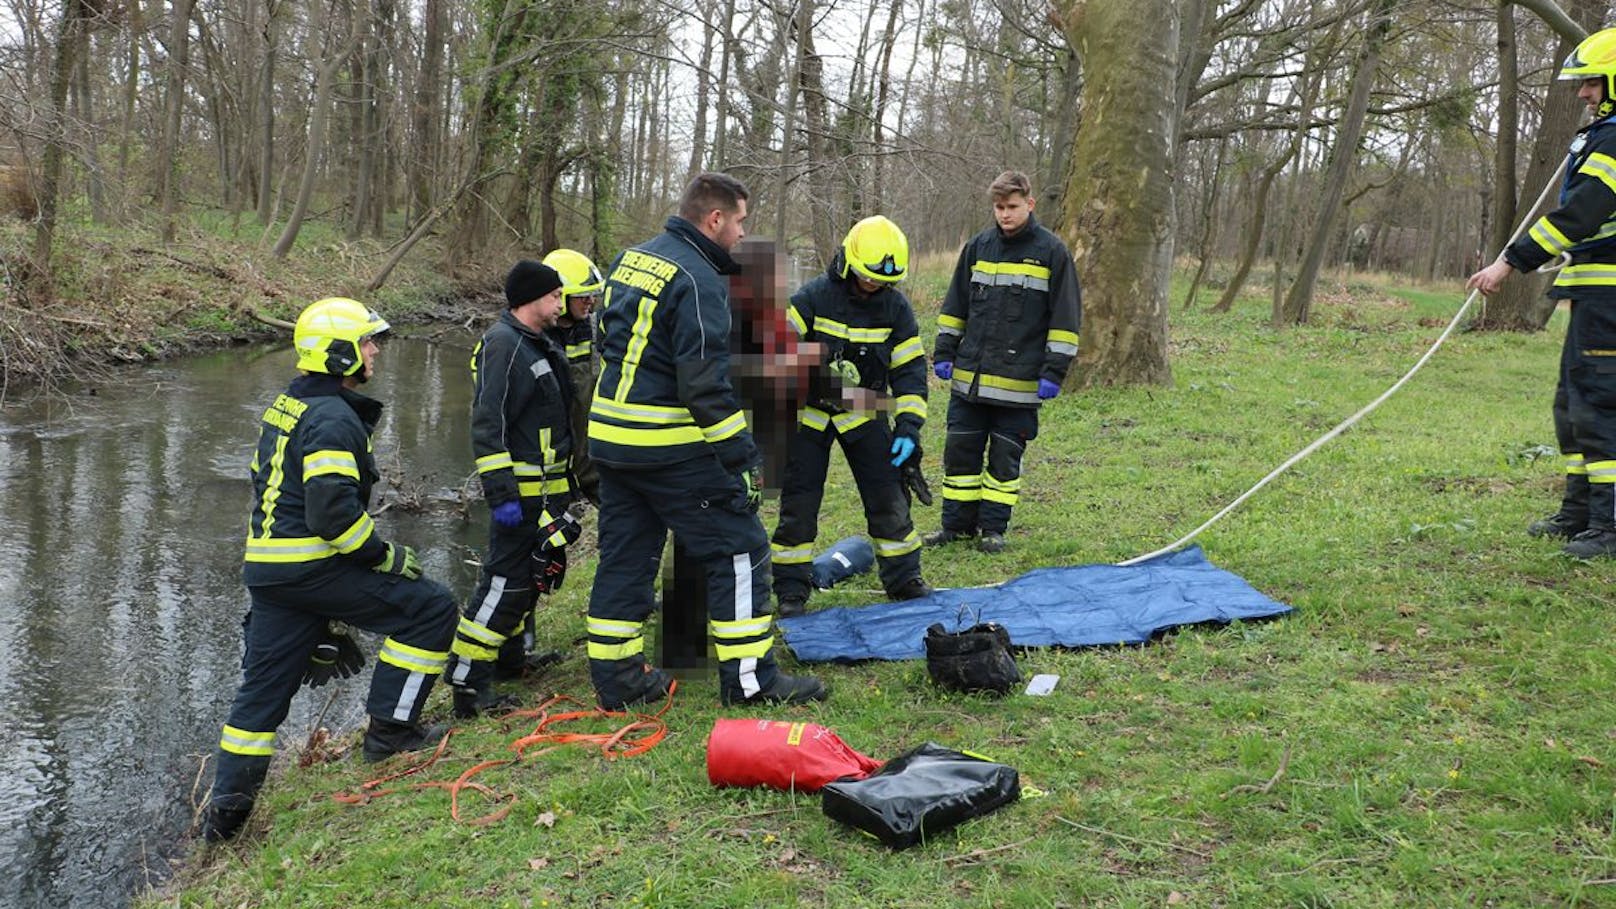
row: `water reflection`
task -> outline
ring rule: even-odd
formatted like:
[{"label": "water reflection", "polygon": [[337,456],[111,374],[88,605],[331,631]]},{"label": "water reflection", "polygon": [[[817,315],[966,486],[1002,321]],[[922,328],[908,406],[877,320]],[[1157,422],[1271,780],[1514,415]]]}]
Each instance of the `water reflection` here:
[{"label": "water reflection", "polygon": [[[190,826],[193,797],[212,777],[198,768],[210,754],[239,676],[240,622],[248,602],[239,578],[241,543],[249,500],[246,472],[259,414],[292,373],[284,347],[233,351],[128,373],[95,394],[10,408],[0,415],[0,865],[13,870],[0,881],[0,906],[122,907],[142,884],[164,877],[175,840]],[[385,347],[383,372],[365,389],[389,405],[376,441],[379,463],[408,479],[406,493],[436,495],[457,488],[471,470],[467,433],[469,337],[442,343],[396,341]],[[415,516],[391,509],[379,520],[384,532],[417,546],[426,570],[462,593],[476,580],[462,558],[482,542],[481,524],[441,507]],[[280,736],[283,743],[300,742],[320,717],[332,688],[300,695]],[[358,725],[368,672],[348,682],[323,722],[340,728]]]}]

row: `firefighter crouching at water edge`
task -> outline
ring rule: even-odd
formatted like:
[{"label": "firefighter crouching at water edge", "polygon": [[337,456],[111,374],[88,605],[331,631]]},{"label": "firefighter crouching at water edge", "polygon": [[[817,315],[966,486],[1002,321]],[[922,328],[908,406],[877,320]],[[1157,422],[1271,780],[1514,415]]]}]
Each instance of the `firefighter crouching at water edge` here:
[{"label": "firefighter crouching at water edge", "polygon": [[563,283],[562,294],[563,309],[554,326],[546,329],[545,334],[565,351],[574,392],[571,421],[573,433],[572,474],[578,491],[591,502],[599,504],[598,477],[588,456],[587,435],[588,414],[598,373],[598,359],[595,348],[597,325],[594,313],[604,286],[604,280],[599,270],[588,257],[577,251],[563,248],[552,251],[541,261],[558,272]]},{"label": "firefighter crouching at water edge", "polygon": [[472,407],[472,446],[477,471],[490,511],[490,535],[477,586],[459,621],[447,678],[454,687],[454,715],[468,719],[491,707],[511,705],[493,692],[496,662],[519,667],[524,658],[521,631],[541,592],[553,590],[565,575],[565,546],[576,539],[578,524],[567,508],[572,498],[569,476],[572,442],[569,415],[572,391],[564,352],[542,332],[553,325],[561,312],[562,280],[553,267],[525,259],[511,269],[505,283],[506,309],[475,346],[470,364],[475,388]]},{"label": "firefighter crouching at water edge", "polygon": [[[801,614],[813,589],[811,563],[832,442],[839,441],[860,493],[878,559],[882,585],[892,599],[913,599],[933,592],[920,576],[920,541],[911,522],[909,497],[898,468],[917,454],[920,432],[926,417],[926,362],[911,304],[895,285],[906,277],[909,257],[907,239],[897,224],[878,215],[855,223],[826,273],[813,278],[791,298],[787,320],[803,340],[824,344],[826,365],[820,368],[792,441],[783,483],[780,519],[772,540],[775,591],[780,617]],[[876,401],[890,390],[894,406],[892,427]]]},{"label": "firefighter crouching at water edge", "polygon": [[655,582],[669,529],[705,571],[710,633],[715,641],[722,703],[793,702],[824,699],[826,690],[816,679],[781,674],[773,657],[773,621],[768,602],[770,562],[767,538],[756,511],[760,498],[759,455],[729,379],[729,345],[731,326],[727,276],[738,269],[729,252],[743,238],[748,195],[744,186],[728,175],[704,172],[685,189],[677,216],[668,218],[663,234],[624,252],[608,269],[601,321],[601,370],[589,421],[590,449],[600,477],[599,562],[588,613],[590,671],[600,704],[609,710],[660,699],[669,691],[671,676],[645,662],[644,625],[655,606]]},{"label": "firefighter crouching at water edge", "polygon": [[1563,551],[1578,558],[1616,556],[1616,121],[1616,29],[1605,29],[1586,38],[1565,61],[1558,78],[1581,81],[1577,91],[1594,118],[1571,142],[1558,207],[1534,222],[1527,234],[1509,246],[1498,261],[1469,277],[1467,287],[1492,295],[1512,271],[1531,271],[1557,258],[1569,261],[1559,270],[1548,296],[1569,301],[1570,322],[1563,344],[1553,408],[1555,430],[1566,467],[1566,485],[1560,510],[1527,528],[1532,535],[1568,537]]},{"label": "firefighter crouching at water edge", "polygon": [[210,803],[204,816],[203,835],[209,842],[233,838],[248,817],[273,755],[277,731],[301,682],[320,684],[339,671],[345,678],[363,664],[356,644],[334,620],[384,635],[366,702],[369,723],[362,745],[364,759],[374,761],[431,744],[443,736],[444,728],[419,725],[420,710],[446,663],[457,608],[445,587],[424,578],[412,548],[383,539],[365,509],[378,474],[370,441],[383,404],[356,391],[375,371],[378,335],[389,328],[383,318],[352,299],[332,298],[313,303],[301,313],[293,332],[300,376],[263,412],[261,434],[250,467],[254,500],[246,544],[244,577],[252,603],[245,626],[243,678],[222,733]]},{"label": "firefighter crouching at water edge", "polygon": [[996,224],[973,237],[961,252],[939,316],[933,371],[951,385],[944,456],[944,499],[941,530],[925,537],[929,546],[981,535],[977,548],[992,554],[1001,551],[1012,510],[1020,494],[1022,462],[1027,444],[1037,436],[1039,405],[1058,394],[1078,347],[1081,308],[1079,284],[1070,252],[1061,240],[1036,221],[1030,182],[1024,173],[1006,171],[990,185]]}]

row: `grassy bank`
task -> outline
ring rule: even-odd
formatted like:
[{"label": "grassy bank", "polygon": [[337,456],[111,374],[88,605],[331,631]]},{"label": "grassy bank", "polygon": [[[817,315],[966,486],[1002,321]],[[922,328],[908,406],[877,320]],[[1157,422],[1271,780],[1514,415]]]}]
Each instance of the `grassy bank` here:
[{"label": "grassy bank", "polygon": [[[1559,468],[1547,411],[1563,315],[1544,334],[1457,336],[1401,394],[1200,538],[1212,559],[1298,611],[1275,623],[1183,630],[1142,648],[1026,653],[1021,669],[1063,677],[1053,696],[992,701],[937,694],[919,662],[815,668],[835,689],[828,704],[764,713],[719,709],[712,679],[688,682],[668,716],[669,738],[646,755],[610,762],[583,748],[562,748],[477,777],[518,800],[506,819],[482,828],[453,822],[441,791],[395,795],[355,808],[329,798],[360,785],[369,770],[352,759],[289,772],[273,781],[244,840],[198,853],[185,878],[146,906],[1304,906],[1615,905],[1616,707],[1611,700],[1611,564],[1576,564],[1521,530],[1556,504]],[[1433,340],[1461,297],[1364,281],[1323,295],[1311,326],[1282,332],[1266,328],[1267,301],[1246,300],[1232,314],[1173,313],[1174,388],[1108,389],[1062,396],[1045,409],[1006,554],[991,558],[959,546],[925,553],[927,579],[946,587],[994,583],[1041,565],[1120,561],[1180,536],[1395,380]],[[1018,767],[1025,783],[1046,792],[897,855],[823,817],[816,796],[710,788],[704,773],[704,741],[715,717],[773,716],[828,724],[856,749],[884,758],[927,740],[980,752]],[[485,720],[466,725],[434,776],[452,778],[528,730]],[[836,469],[819,541],[864,530],[850,477]],[[572,583],[541,615],[548,641],[580,636],[587,583]],[[534,704],[552,689],[587,698],[588,678],[578,654],[525,697]],[[945,395],[935,382],[926,470],[939,489]],[[922,274],[915,283],[929,342],[942,277]],[[817,596],[815,605],[865,603],[877,595],[851,588]],[[915,508],[921,530],[936,527],[937,509]]]},{"label": "grassy bank", "polygon": [[[363,290],[391,252],[388,242],[370,239],[348,241],[329,223],[311,221],[288,260],[275,260],[268,251],[275,239],[247,215],[237,219],[223,212],[197,216],[175,244],[161,244],[152,229],[100,227],[77,221],[59,227],[53,260],[54,294],[43,298],[9,265],[0,271],[0,389],[32,389],[79,377],[100,377],[108,365],[160,359],[188,351],[267,337],[285,332],[263,320],[294,320],[303,306],[324,296],[353,296],[372,304],[397,324],[428,317],[460,297],[497,288],[497,277],[508,264],[503,257],[454,278],[443,274],[431,244],[419,246],[374,294]],[[25,263],[32,240],[31,225],[0,217],[0,263]]]}]

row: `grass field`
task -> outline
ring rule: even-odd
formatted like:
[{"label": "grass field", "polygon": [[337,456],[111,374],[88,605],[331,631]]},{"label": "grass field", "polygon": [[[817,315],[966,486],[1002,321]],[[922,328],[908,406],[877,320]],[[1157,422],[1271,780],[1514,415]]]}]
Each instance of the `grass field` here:
[{"label": "grass field", "polygon": [[[939,694],[918,662],[815,668],[835,689],[828,704],[762,713],[719,709],[712,679],[685,684],[668,716],[669,738],[646,755],[610,762],[584,748],[562,748],[478,777],[518,800],[505,820],[481,828],[453,822],[441,791],[398,795],[353,808],[328,798],[367,777],[352,759],[277,776],[240,843],[198,853],[183,880],[145,906],[1291,906],[1616,906],[1616,706],[1608,693],[1616,668],[1609,644],[1614,564],[1572,562],[1522,528],[1557,505],[1559,468],[1548,411],[1563,315],[1540,335],[1457,335],[1397,397],[1199,538],[1210,558],[1298,611],[1274,623],[1186,629],[1139,648],[1027,652],[1021,670],[1062,676],[1054,695],[993,700]],[[1030,448],[1008,552],[992,558],[962,547],[926,551],[925,574],[937,586],[983,586],[1043,565],[1115,562],[1156,548],[1188,532],[1294,452],[1381,392],[1421,355],[1462,300],[1455,289],[1404,290],[1378,279],[1321,289],[1311,326],[1281,332],[1266,327],[1267,302],[1253,297],[1228,314],[1173,312],[1173,386],[1067,393],[1044,408],[1041,437]],[[927,739],[1007,761],[1043,794],[896,854],[822,816],[816,795],[711,788],[704,772],[705,739],[715,717],[757,715],[825,723],[861,752],[888,758]],[[528,730],[484,720],[466,726],[436,777],[452,777]],[[864,530],[850,478],[834,470],[819,542]],[[550,641],[579,636],[587,584],[572,584],[541,616]],[[926,472],[939,491],[945,392],[934,381]],[[584,662],[576,657],[526,696],[535,703],[552,688],[587,698]],[[923,274],[913,283],[928,348],[943,275]],[[878,598],[869,577],[815,598],[814,605],[856,604]],[[915,508],[919,530],[937,527],[937,509]]]}]

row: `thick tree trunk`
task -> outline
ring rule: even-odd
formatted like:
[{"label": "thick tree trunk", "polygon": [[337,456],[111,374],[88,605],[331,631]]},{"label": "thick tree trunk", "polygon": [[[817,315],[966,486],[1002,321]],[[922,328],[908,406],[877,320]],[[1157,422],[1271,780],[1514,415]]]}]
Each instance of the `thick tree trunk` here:
[{"label": "thick tree trunk", "polygon": [[275,160],[275,84],[278,49],[278,31],[277,14],[284,4],[278,0],[271,0],[265,4],[262,29],[263,53],[261,76],[258,88],[260,126],[258,138],[259,164],[256,216],[259,223],[267,227],[271,222],[271,217]]},{"label": "thick tree trunk", "polygon": [[420,219],[431,207],[439,149],[437,130],[439,119],[438,100],[442,95],[442,74],[445,24],[444,0],[424,0],[422,11],[423,22],[422,59],[412,110],[415,138],[407,160],[413,217]]},{"label": "thick tree trunk", "polygon": [[159,201],[161,213],[161,237],[165,243],[173,243],[176,234],[177,188],[180,133],[184,104],[185,80],[189,50],[189,26],[194,0],[175,0],[171,14],[169,37],[169,58],[163,146],[159,156]]},{"label": "thick tree trunk", "polygon": [[62,15],[50,77],[49,133],[44,150],[38,197],[38,214],[33,248],[34,282],[42,292],[38,296],[48,296],[51,285],[50,265],[66,149],[67,98],[73,70],[76,66],[75,54],[81,53],[90,11],[84,0],[67,0]]},{"label": "thick tree trunk", "polygon": [[[699,66],[695,75],[697,92],[695,119],[691,135],[690,154],[686,169],[687,182],[703,170],[706,159],[708,120],[713,85],[709,74],[715,43],[723,38],[708,27],[702,31],[702,47]],[[701,3],[698,8],[702,18],[712,15],[712,3]],[[718,126],[722,131],[722,122]]]},{"label": "thick tree trunk", "polygon": [[[348,48],[338,51],[330,49],[333,42],[328,33],[324,40],[330,58],[319,62],[314,96],[311,102],[303,170],[292,212],[271,254],[277,259],[285,259],[295,243],[309,209],[321,159],[324,153],[330,108],[330,100],[337,70],[347,55]],[[327,27],[333,17],[327,17]]]},{"label": "thick tree trunk", "polygon": [[1490,233],[1484,255],[1496,255],[1509,241],[1509,235],[1515,221],[1518,187],[1516,179],[1517,135],[1519,128],[1519,81],[1517,48],[1515,38],[1514,5],[1510,0],[1500,0],[1497,13],[1500,86],[1497,115],[1498,135],[1495,152]]},{"label": "thick tree trunk", "polygon": [[1337,138],[1321,201],[1307,245],[1291,287],[1273,320],[1277,326],[1307,323],[1317,277],[1339,213],[1346,185],[1355,168],[1369,102],[1370,91],[1378,75],[1383,44],[1390,30],[1391,14],[1397,0],[1376,0],[1366,27],[1363,48],[1353,75],[1352,91],[1338,127]]},{"label": "thick tree trunk", "polygon": [[[1172,181],[1179,27],[1178,11],[1173,0],[1089,0],[1067,15],[1073,45],[1084,63],[1086,89],[1084,123],[1073,152],[1077,163],[1065,197],[1074,200],[1066,233],[1084,289],[1085,314],[1076,380],[1084,385],[1171,384],[1167,349],[1168,299],[1175,221]],[[1151,22],[1151,29],[1139,29],[1139,22]]]}]

